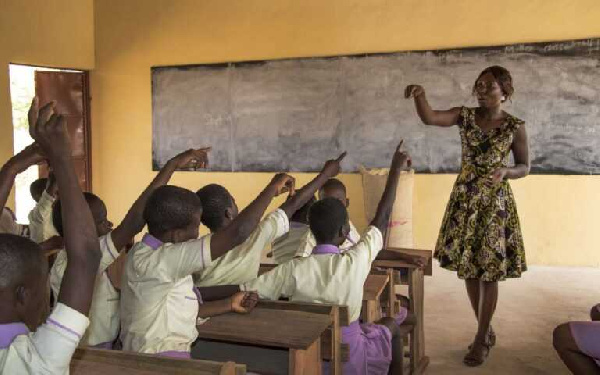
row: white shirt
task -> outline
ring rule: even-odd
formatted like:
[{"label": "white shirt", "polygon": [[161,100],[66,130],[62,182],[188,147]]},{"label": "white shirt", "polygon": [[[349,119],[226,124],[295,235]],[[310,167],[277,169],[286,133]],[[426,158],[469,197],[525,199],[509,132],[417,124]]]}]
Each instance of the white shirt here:
[{"label": "white shirt", "polygon": [[29,214],[29,221],[30,237],[34,242],[39,243],[45,241],[54,236],[59,235],[54,227],[52,219],[52,213],[53,205],[56,199],[45,191],[42,194],[40,199],[34,208]]},{"label": "white shirt", "polygon": [[256,278],[259,272],[261,257],[264,250],[269,247],[274,240],[283,235],[289,231],[289,219],[283,210],[277,209],[265,217],[251,234],[244,242],[213,261],[212,265],[194,275],[195,285],[205,287],[219,285],[234,285],[241,284]]},{"label": "white shirt", "polygon": [[364,283],[371,269],[371,264],[383,247],[383,238],[381,232],[376,227],[370,226],[359,243],[344,253],[336,254],[314,254],[305,258],[296,258],[273,269],[254,280],[241,285],[241,290],[258,292],[260,298],[274,300],[284,297],[288,297],[292,301],[341,305],[348,305],[350,321],[356,321],[360,316]]},{"label": "white shirt", "polygon": [[136,243],[128,255],[122,282],[121,325],[121,339],[123,343],[123,350],[144,353],[159,353],[169,351],[189,352],[198,335],[196,324],[199,306],[191,275],[211,265],[210,245],[211,235],[182,243],[163,243],[147,233],[141,242]]},{"label": "white shirt", "polygon": [[64,304],[58,303],[51,315],[44,324],[39,327],[35,333],[30,333],[26,325],[22,323],[0,324],[0,373],[8,375],[35,374],[68,374],[71,358],[77,346],[89,323],[88,318],[84,315]]},{"label": "white shirt", "polygon": [[273,259],[276,264],[281,264],[293,259],[300,250],[306,246],[308,236],[310,232],[310,227],[306,224],[295,222],[291,222],[289,232],[274,241],[272,245],[272,251]]},{"label": "white shirt", "polygon": [[[120,325],[120,313],[119,309],[120,293],[114,287],[108,277],[106,270],[120,254],[115,247],[110,233],[99,238],[101,253],[101,259],[95,283],[93,299],[89,314],[90,325],[88,330],[81,343],[86,346],[92,346],[111,343],[117,338]],[[58,254],[50,272],[50,283],[53,293],[57,298],[67,265],[67,252],[63,249]]]},{"label": "white shirt", "polygon": [[[311,255],[313,250],[316,245],[316,240],[312,232],[310,230],[305,234],[305,238],[298,245],[295,257],[307,257]],[[349,221],[350,231],[346,240],[339,248],[342,253],[345,252],[354,246],[360,241],[361,237],[357,230],[351,221]]]}]

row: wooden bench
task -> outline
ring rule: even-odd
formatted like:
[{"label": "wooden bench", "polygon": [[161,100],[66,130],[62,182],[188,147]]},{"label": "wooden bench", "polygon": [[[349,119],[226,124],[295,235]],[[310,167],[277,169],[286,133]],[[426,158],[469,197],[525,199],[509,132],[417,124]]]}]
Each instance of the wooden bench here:
[{"label": "wooden bench", "polygon": [[[395,248],[387,248],[386,250],[394,251],[408,254],[424,256],[427,260],[427,265],[424,269],[420,269],[414,265],[398,260],[374,260],[373,265],[374,269],[381,269],[391,278],[390,286],[387,290],[387,307],[388,315],[393,316],[399,311],[395,287],[397,285],[408,285],[409,311],[416,317],[416,322],[413,342],[415,347],[410,350],[415,352],[414,367],[412,371],[416,373],[423,373],[429,363],[429,359],[425,354],[424,317],[424,275],[432,275],[432,251],[428,250],[405,249]],[[402,270],[405,274],[405,277],[400,276]]]},{"label": "wooden bench", "polygon": [[195,360],[167,358],[154,355],[88,348],[81,348],[76,350],[71,361],[70,370],[71,375],[96,375],[115,374],[148,375],[168,374],[183,375],[246,375],[246,366],[229,362],[223,363],[219,362]]},{"label": "wooden bench", "polygon": [[373,323],[381,318],[381,304],[380,297],[388,285],[390,278],[388,274],[369,274],[365,282],[363,293],[363,304],[361,314],[362,321],[365,323]]},{"label": "wooden bench", "polygon": [[[332,319],[330,315],[284,308],[278,308],[272,303],[265,303],[261,301],[251,313],[245,315],[233,314],[226,314],[214,317],[197,327],[200,339],[231,343],[284,349],[288,351],[288,374],[321,374],[321,336],[332,324]],[[286,302],[276,302],[284,304]]]}]

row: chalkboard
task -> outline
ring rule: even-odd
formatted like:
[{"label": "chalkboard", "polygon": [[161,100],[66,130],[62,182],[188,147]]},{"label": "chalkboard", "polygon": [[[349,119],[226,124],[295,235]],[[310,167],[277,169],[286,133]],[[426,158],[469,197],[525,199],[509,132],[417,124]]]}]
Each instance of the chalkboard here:
[{"label": "chalkboard", "polygon": [[295,59],[152,68],[153,132],[153,168],[158,169],[172,156],[184,149],[209,145],[213,147],[210,157],[212,171],[318,171],[326,159],[334,157],[346,149],[349,153],[343,167],[346,172],[356,172],[360,164],[366,167],[388,167],[394,146],[403,137],[417,172],[430,173],[458,172],[460,166],[460,141],[457,126],[445,129],[423,125],[417,117],[413,101],[402,98],[406,84],[416,83],[425,86],[429,101],[434,108],[443,109],[462,105],[477,106],[470,90],[481,69],[491,65],[502,65],[512,72],[516,93],[505,109],[510,113],[525,120],[530,140],[533,173],[550,174],[600,174],[600,38],[561,42],[526,44],[493,47]]}]

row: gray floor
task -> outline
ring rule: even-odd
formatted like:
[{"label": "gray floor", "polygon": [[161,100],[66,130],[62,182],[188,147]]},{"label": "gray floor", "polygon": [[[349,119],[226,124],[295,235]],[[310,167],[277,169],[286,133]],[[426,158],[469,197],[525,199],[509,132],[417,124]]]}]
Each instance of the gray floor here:
[{"label": "gray floor", "polygon": [[474,335],[476,328],[475,319],[470,307],[463,282],[453,273],[436,267],[433,276],[426,279],[426,351],[432,361],[426,374],[495,374],[526,375],[545,374],[569,374],[554,352],[551,339],[553,328],[560,323],[571,320],[589,320],[589,311],[593,305],[600,303],[600,269],[585,268],[533,267],[519,279],[509,280],[500,284],[499,303],[493,325],[497,334],[497,345],[492,351],[488,360],[482,367],[474,369],[462,366],[462,359]]}]

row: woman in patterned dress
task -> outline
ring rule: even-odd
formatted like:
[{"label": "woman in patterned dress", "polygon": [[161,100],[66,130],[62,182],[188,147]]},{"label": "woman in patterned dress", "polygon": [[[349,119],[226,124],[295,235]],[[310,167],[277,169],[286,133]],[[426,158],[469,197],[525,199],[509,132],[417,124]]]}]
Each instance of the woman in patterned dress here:
[{"label": "woman in patterned dress", "polygon": [[[442,224],[434,256],[444,268],[457,272],[458,277],[465,280],[467,292],[478,322],[478,330],[463,362],[469,366],[480,366],[485,360],[495,342],[495,335],[491,323],[498,297],[498,282],[510,278],[518,278],[526,268],[524,246],[514,196],[507,180],[523,178],[529,174],[530,168],[528,141],[524,122],[502,110],[502,104],[511,97],[514,91],[510,73],[504,67],[492,66],[481,72],[473,88],[473,94],[477,97],[479,106],[475,108],[457,107],[447,110],[433,110],[428,103],[423,87],[416,85],[408,85],[405,94],[407,98],[413,97],[418,115],[425,124],[446,127],[458,125],[462,144],[462,166],[451,195]],[[508,166],[511,150],[515,161],[514,166]]]}]

